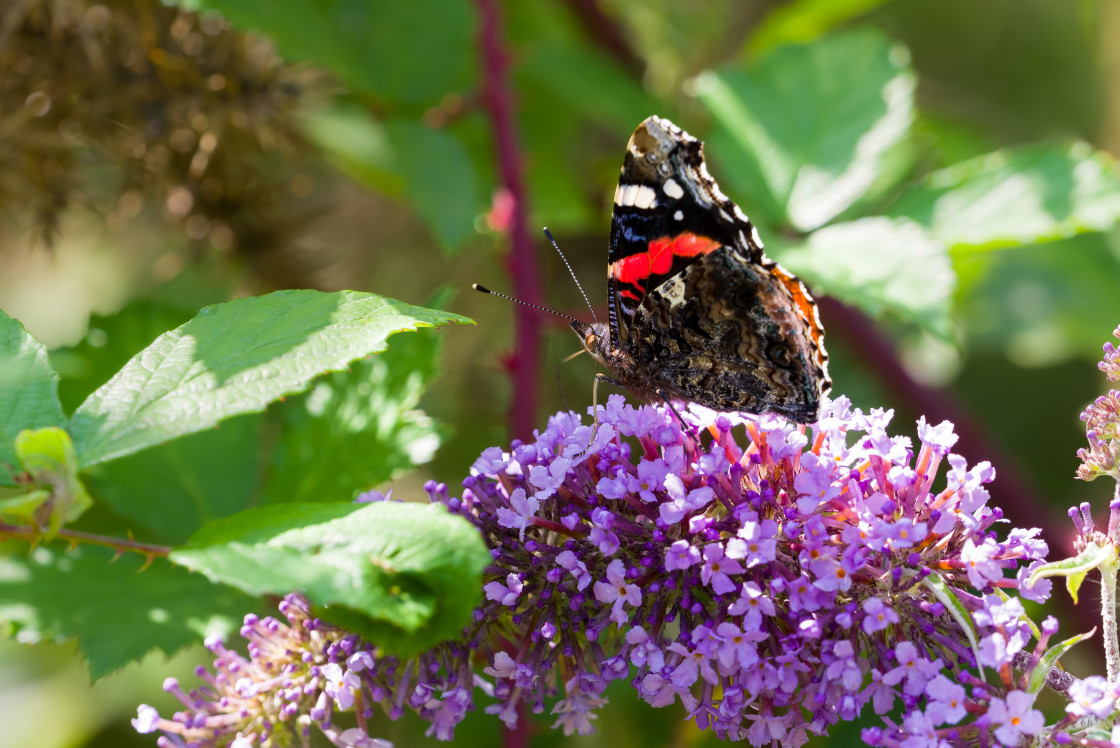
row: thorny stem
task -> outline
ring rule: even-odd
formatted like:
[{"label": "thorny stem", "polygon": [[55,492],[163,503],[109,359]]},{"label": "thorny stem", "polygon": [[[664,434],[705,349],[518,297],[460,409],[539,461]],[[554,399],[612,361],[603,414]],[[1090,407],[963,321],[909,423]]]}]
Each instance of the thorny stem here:
[{"label": "thorny stem", "polygon": [[[483,65],[482,100],[492,125],[500,179],[512,202],[510,237],[509,270],[513,287],[519,297],[531,304],[541,305],[543,301],[542,287],[533,246],[528,234],[526,198],[521,175],[522,162],[515,122],[515,107],[507,76],[507,56],[503,46],[500,15],[496,0],[477,0],[481,24],[479,38]],[[515,342],[510,366],[513,388],[509,418],[511,437],[525,439],[532,436],[538,403],[538,371],[541,321],[538,312],[518,303],[513,309],[515,325]]]},{"label": "thorny stem", "polygon": [[[80,544],[95,545],[114,549],[119,554],[126,552],[137,553],[150,558],[158,556],[165,557],[169,555],[171,549],[169,546],[155,545],[68,529],[63,528],[52,537],[69,542],[73,546]],[[11,539],[21,539],[32,543],[47,539],[41,529],[30,526],[0,523],[0,540]]]}]

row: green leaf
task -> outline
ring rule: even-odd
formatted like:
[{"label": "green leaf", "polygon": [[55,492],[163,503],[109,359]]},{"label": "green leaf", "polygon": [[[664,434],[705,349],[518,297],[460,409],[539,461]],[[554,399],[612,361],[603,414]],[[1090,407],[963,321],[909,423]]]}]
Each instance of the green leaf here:
[{"label": "green leaf", "polygon": [[318,374],[343,369],[351,361],[387,348],[386,338],[397,331],[470,321],[454,314],[428,310],[364,292],[279,291],[262,297],[246,298],[204,308],[197,317],[157,339],[81,405],[71,419],[71,431],[81,464],[86,468],[175,438],[207,429],[237,414],[262,411],[269,402],[304,390]]},{"label": "green leaf", "polygon": [[403,179],[399,172],[393,147],[390,143],[383,123],[373,118],[369,110],[354,103],[336,103],[332,108],[316,109],[302,114],[304,132],[319,147],[334,166],[364,185],[393,196],[399,196],[403,189]]},{"label": "green leaf", "polygon": [[333,374],[319,381],[311,391],[297,401],[283,404],[284,430],[273,452],[265,493],[269,502],[350,501],[360,492],[394,478],[401,470],[430,461],[441,440],[440,429],[423,413],[416,410],[420,397],[438,374],[437,364],[442,337],[425,330],[412,335],[397,337],[389,351],[355,365],[350,372]]},{"label": "green leaf", "polygon": [[916,323],[945,338],[949,331],[949,310],[956,279],[945,246],[927,235],[917,224],[902,219],[866,218],[851,222],[831,225],[810,234],[803,244],[780,249],[779,255],[786,266],[809,283],[814,290],[834,296],[877,317],[888,311]]},{"label": "green leaf", "polygon": [[1032,586],[1037,579],[1056,576],[1066,577],[1066,585],[1073,602],[1077,605],[1079,589],[1089,571],[1093,570],[1106,563],[1116,563],[1116,550],[1112,545],[1100,546],[1091,542],[1087,547],[1074,557],[1044,564],[1034,569],[1028,579],[1028,584]]},{"label": "green leaf", "polygon": [[1022,246],[1012,252],[1000,251],[992,252],[958,248],[951,252],[954,266],[964,287],[957,295],[959,317],[968,321],[970,341],[975,350],[999,351],[1018,367],[1051,367],[1069,359],[1092,360],[1099,358],[1102,338],[1106,340],[1120,318],[1120,294],[1116,293],[1120,269],[1120,258],[1110,246],[1109,234],[1091,233],[1052,242]]},{"label": "green leaf", "polygon": [[946,608],[947,611],[958,625],[968,640],[974,655],[981,680],[985,678],[983,666],[979,664],[981,660],[979,653],[979,642],[972,618],[972,613],[956,595],[952,588],[939,573],[933,571],[921,581]]},{"label": "green leaf", "polygon": [[482,208],[474,164],[464,145],[449,132],[430,128],[418,121],[399,119],[385,122],[385,131],[394,151],[396,164],[403,181],[404,191],[445,249],[455,249],[474,232],[475,219]]},{"label": "green leaf", "polygon": [[949,245],[988,248],[1038,242],[1071,236],[1078,233],[1109,230],[1120,218],[1120,172],[1114,159],[1081,143],[1070,146],[1032,146],[1003,150],[965,161],[935,172],[903,194],[889,210],[890,215],[907,217],[926,226],[933,235]]},{"label": "green leaf", "polygon": [[340,104],[329,110],[315,112],[304,116],[304,128],[337,167],[369,187],[392,196],[408,198],[445,250],[454,250],[475,233],[475,219],[484,208],[476,166],[466,146],[446,130],[429,128],[417,120],[401,119],[379,122],[366,110],[353,104]]},{"label": "green leaf", "polygon": [[171,560],[255,595],[303,592],[324,618],[366,635],[373,642],[397,654],[415,653],[460,634],[481,599],[481,572],[491,559],[475,528],[438,505],[378,502],[369,504],[281,505],[252,509],[203,528],[186,547],[171,552]]},{"label": "green leaf", "polygon": [[640,84],[612,61],[593,49],[570,44],[536,44],[519,64],[517,70],[519,87],[546,92],[555,107],[557,103],[569,110],[579,112],[591,120],[627,135],[644,119],[661,108],[657,101],[648,95]]},{"label": "green leaf", "polygon": [[51,536],[64,524],[74,520],[92,505],[92,500],[78,476],[78,463],[70,435],[60,427],[47,427],[40,429],[21,431],[15,439],[15,450],[23,468],[30,476],[34,484],[48,489],[51,503],[49,518],[37,517],[38,525],[47,519]]},{"label": "green leaf", "polygon": [[20,641],[59,640],[77,636],[80,651],[89,663],[92,678],[98,678],[140,658],[155,648],[169,655],[211,633],[226,633],[235,630],[243,615],[256,609],[256,602],[239,591],[220,586],[158,558],[146,569],[141,571],[145,559],[129,553],[113,562],[113,550],[84,546],[63,553],[41,545],[29,553],[0,556],[0,621],[10,626]]},{"label": "green leaf", "polygon": [[58,348],[50,351],[50,362],[62,377],[59,387],[59,395],[65,410],[71,413],[93,392],[121,369],[130,358],[149,345],[161,334],[182,324],[191,318],[192,312],[151,301],[140,301],[129,305],[114,314],[106,316],[93,315],[90,319],[87,334],[80,343],[72,347]]},{"label": "green leaf", "polygon": [[1092,637],[1095,633],[1095,629],[1069,638],[1059,643],[1050,645],[1033,670],[1028,687],[1028,692],[1034,694],[1039,693],[1045,684],[1046,678],[1050,672],[1057,664],[1060,658],[1075,645]]},{"label": "green leaf", "polygon": [[264,32],[275,41],[281,54],[293,62],[310,61],[328,68],[355,89],[391,102],[434,105],[446,92],[467,89],[475,79],[475,40],[477,25],[471,4],[465,0],[409,0],[405,2],[365,2],[361,0],[317,0],[313,2],[273,2],[269,0],[180,0],[179,5],[191,10],[216,9],[237,27]]},{"label": "green leaf", "polygon": [[758,55],[784,44],[810,42],[844,23],[884,4],[888,0],[795,0],[777,7],[768,14],[757,27],[745,47],[750,55]]},{"label": "green leaf", "polygon": [[45,347],[33,338],[20,323],[0,311],[0,485],[16,485],[11,470],[19,466],[14,444],[17,434],[25,429],[64,425],[67,421],[58,397],[58,375],[51,367]]},{"label": "green leaf", "polygon": [[908,66],[908,51],[877,32],[867,30],[842,33],[810,45],[783,47],[749,68],[728,68],[703,73],[694,80],[695,90],[718,124],[710,138],[710,154],[723,164],[726,183],[746,197],[747,215],[757,210],[769,222],[780,222],[801,231],[813,230],[840,214],[876,184],[878,177],[892,167],[887,155],[907,134],[912,118],[914,76]]},{"label": "green leaf", "polygon": [[131,521],[133,527],[146,528],[159,543],[180,544],[205,523],[240,512],[249,505],[259,480],[264,418],[261,414],[249,414],[225,420],[217,428],[185,436],[90,468],[84,475],[85,481],[94,496],[118,515]]}]

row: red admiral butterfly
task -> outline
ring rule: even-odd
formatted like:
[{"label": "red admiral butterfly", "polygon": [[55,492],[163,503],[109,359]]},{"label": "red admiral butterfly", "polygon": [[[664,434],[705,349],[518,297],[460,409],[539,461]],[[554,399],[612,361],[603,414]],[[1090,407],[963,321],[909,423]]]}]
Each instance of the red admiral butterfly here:
[{"label": "red admiral butterfly", "polygon": [[765,255],[758,233],[743,212],[723,194],[705,167],[701,142],[665,119],[653,116],[641,123],[630,139],[615,196],[609,248],[608,323],[571,322],[586,350],[612,374],[599,376],[645,400],[691,401],[720,411],[771,412],[804,424],[817,419],[821,400],[831,387],[818,309],[802,282]]}]

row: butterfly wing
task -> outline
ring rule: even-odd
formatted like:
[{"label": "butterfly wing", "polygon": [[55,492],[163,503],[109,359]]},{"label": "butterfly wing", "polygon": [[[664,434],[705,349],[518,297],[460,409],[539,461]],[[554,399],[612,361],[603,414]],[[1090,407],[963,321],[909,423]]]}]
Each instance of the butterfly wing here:
[{"label": "butterfly wing", "polygon": [[612,344],[625,351],[637,370],[646,373],[645,390],[660,390],[672,399],[692,401],[720,410],[778,413],[801,422],[815,421],[822,395],[830,388],[822,328],[815,303],[799,280],[765,256],[756,231],[744,214],[722,193],[705,168],[700,142],[665,120],[652,117],[641,124],[630,140],[615,198],[609,261],[609,304]]}]

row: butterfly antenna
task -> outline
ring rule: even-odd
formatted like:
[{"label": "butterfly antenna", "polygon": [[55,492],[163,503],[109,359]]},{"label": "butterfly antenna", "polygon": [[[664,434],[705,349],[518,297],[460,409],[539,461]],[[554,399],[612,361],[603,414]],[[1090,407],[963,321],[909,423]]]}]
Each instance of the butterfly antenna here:
[{"label": "butterfly antenna", "polygon": [[590,311],[595,322],[598,323],[597,316],[584,291],[577,277],[566,258],[560,249],[549,229],[546,226],[543,230],[546,237],[560,256],[584,299]]},{"label": "butterfly antenna", "polygon": [[485,294],[494,295],[512,302],[520,304],[534,309],[540,311],[546,312],[573,321],[579,321],[575,318],[546,307],[530,303],[489,289],[475,283],[471,287],[477,291]]}]

